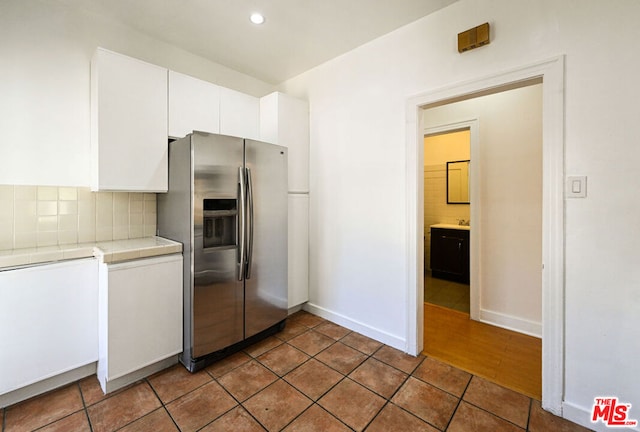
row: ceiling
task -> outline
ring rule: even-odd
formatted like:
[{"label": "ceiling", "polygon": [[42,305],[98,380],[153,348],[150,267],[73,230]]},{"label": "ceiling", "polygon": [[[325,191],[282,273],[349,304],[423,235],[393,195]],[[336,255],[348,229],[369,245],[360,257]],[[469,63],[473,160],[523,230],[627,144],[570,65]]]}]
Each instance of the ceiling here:
[{"label": "ceiling", "polygon": [[[121,22],[145,34],[269,83],[277,84],[448,5],[457,0],[57,0],[69,6],[86,10]],[[259,26],[251,23],[249,17],[252,12],[260,12],[266,17],[265,23]]]}]

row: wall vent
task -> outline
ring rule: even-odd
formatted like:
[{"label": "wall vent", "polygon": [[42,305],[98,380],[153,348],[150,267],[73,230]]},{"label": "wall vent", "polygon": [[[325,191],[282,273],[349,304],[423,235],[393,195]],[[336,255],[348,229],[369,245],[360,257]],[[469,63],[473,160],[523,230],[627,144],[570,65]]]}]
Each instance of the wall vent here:
[{"label": "wall vent", "polygon": [[485,23],[478,26],[458,34],[458,51],[461,53],[490,43],[490,27],[489,23]]}]

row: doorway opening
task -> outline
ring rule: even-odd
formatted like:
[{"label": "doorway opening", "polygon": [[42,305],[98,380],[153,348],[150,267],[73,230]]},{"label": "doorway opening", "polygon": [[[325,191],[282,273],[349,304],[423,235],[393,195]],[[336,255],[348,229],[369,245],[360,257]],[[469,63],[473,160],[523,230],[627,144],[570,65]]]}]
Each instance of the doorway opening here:
[{"label": "doorway opening", "polygon": [[470,186],[471,127],[463,126],[442,131],[438,128],[425,130],[424,143],[424,269],[425,276],[424,289],[424,298],[425,302],[466,313],[470,313],[470,248],[469,240],[471,215],[470,208]]},{"label": "doorway opening", "polygon": [[[470,157],[470,139],[456,141],[452,139],[465,131],[432,137],[427,136],[424,152],[425,177],[430,177],[434,162],[441,162],[437,154],[444,154],[446,162],[444,179],[448,181],[438,185],[425,183],[425,238],[425,251],[430,251],[430,260],[425,260],[425,266],[431,265],[425,279],[425,295],[430,295],[430,287],[441,285],[433,296],[454,302],[443,306],[454,308],[460,304],[460,296],[465,291],[469,294],[469,286],[459,283],[469,281],[469,252],[482,263],[474,282],[480,282],[482,288],[480,302],[474,305],[474,319],[485,324],[459,322],[479,337],[467,340],[466,333],[457,332],[455,326],[443,326],[438,320],[454,323],[454,314],[447,315],[425,305],[425,328],[424,353],[509,388],[539,399],[541,395],[541,338],[542,186],[542,82],[532,79],[519,87],[423,109],[423,124],[428,128],[435,122],[449,122],[473,115],[482,126],[478,145],[474,147],[473,171],[481,171],[483,175],[474,177],[473,183],[481,183],[471,202],[469,191],[470,177],[465,177],[466,188],[461,194],[459,177],[465,172],[466,165],[446,159],[453,156],[466,159]],[[482,212],[471,218],[473,227],[459,226],[469,220],[470,208],[481,202]],[[474,249],[469,251],[470,233],[475,235]],[[438,143],[448,137],[442,151],[438,151]],[[447,279],[446,284],[438,283],[438,277]],[[433,297],[425,297],[425,302],[433,303]],[[460,147],[459,153],[455,153],[456,145]],[[522,338],[520,334],[534,336]]]},{"label": "doorway opening", "polygon": [[[564,57],[561,56],[539,63],[433,91],[413,97],[407,102],[407,217],[408,270],[407,281],[408,303],[407,352],[416,354],[422,351],[424,340],[423,244],[424,240],[423,189],[423,148],[422,144],[424,124],[421,114],[424,107],[432,107],[503,91],[509,88],[518,88],[534,80],[542,81],[542,244],[541,248],[542,320],[541,325],[542,343],[542,408],[561,416],[562,409],[564,368],[564,215],[563,209],[564,161]],[[471,250],[474,251],[472,227]],[[473,275],[474,258],[472,254],[471,258]]]}]

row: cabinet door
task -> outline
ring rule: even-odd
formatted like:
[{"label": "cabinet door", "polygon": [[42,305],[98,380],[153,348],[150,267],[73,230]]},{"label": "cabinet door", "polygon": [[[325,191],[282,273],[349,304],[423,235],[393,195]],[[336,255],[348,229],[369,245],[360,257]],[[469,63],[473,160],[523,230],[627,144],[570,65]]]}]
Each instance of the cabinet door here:
[{"label": "cabinet door", "polygon": [[98,265],[95,259],[71,261],[0,272],[0,327],[4,333],[0,340],[0,395],[8,392],[94,362],[98,359]]},{"label": "cabinet door", "polygon": [[296,306],[309,300],[308,285],[308,280],[309,276],[308,269],[309,245],[308,236],[309,214],[309,196],[306,194],[289,194],[288,201],[288,218],[289,222],[288,233],[288,285],[289,289],[288,298],[289,308]]},{"label": "cabinet door", "polygon": [[98,375],[104,390],[106,382],[116,379],[158,362],[182,351],[182,255],[172,255],[158,258],[131,261],[115,264],[101,266],[101,272],[107,271],[107,275],[101,274],[100,299],[100,361],[98,367]]},{"label": "cabinet door", "polygon": [[180,139],[193,131],[199,131],[211,133],[219,133],[220,118],[219,114],[220,96],[220,86],[173,71],[169,71],[169,136]]},{"label": "cabinet door", "polygon": [[431,267],[433,276],[465,283],[469,283],[469,236],[468,231],[453,230],[445,229],[431,229]]},{"label": "cabinet door", "polygon": [[167,162],[167,69],[163,68],[99,48],[92,59],[91,68],[91,128],[92,190],[135,191],[161,192],[167,190],[168,167]]},{"label": "cabinet door", "polygon": [[309,192],[309,112],[308,103],[279,92],[275,92],[260,99],[260,134],[263,141],[271,142],[288,148],[288,188],[289,192]]},{"label": "cabinet door", "polygon": [[258,140],[260,139],[259,128],[259,99],[224,87],[220,87],[220,133],[226,135],[234,136]]}]

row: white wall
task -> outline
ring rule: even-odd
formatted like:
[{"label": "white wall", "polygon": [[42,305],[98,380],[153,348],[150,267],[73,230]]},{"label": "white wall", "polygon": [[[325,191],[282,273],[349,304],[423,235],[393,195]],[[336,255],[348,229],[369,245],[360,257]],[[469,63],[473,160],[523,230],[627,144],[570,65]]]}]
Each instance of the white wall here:
[{"label": "white wall", "polygon": [[480,219],[472,222],[472,230],[479,230],[480,258],[480,317],[482,321],[538,336],[541,336],[542,236],[542,85],[538,84],[428,109],[423,114],[425,128],[439,126],[474,119],[479,121],[479,161],[472,161],[473,169],[480,169]]},{"label": "white wall", "polygon": [[[451,161],[470,160],[470,129],[451,132],[449,131],[440,133],[433,135],[425,136],[423,141],[424,151],[424,165],[441,165]],[[430,127],[429,123],[425,123],[425,128]]]},{"label": "white wall", "polygon": [[97,45],[252,95],[261,96],[274,90],[270,85],[151,38],[131,29],[92,14],[74,11],[54,1],[36,0],[1,0],[0,5],[0,110],[0,184],[54,185],[59,186],[90,186],[89,63]]},{"label": "white wall", "polygon": [[[463,0],[318,67],[281,85],[282,91],[309,98],[311,115],[311,225],[310,298],[317,308],[344,317],[343,322],[354,322],[373,333],[386,334],[401,346],[407,342],[407,270],[405,164],[405,103],[411,96],[566,54],[565,173],[588,176],[588,198],[566,200],[566,312],[565,414],[585,423],[595,395],[614,395],[634,405],[631,414],[640,418],[640,346],[637,342],[640,325],[640,249],[638,245],[640,204],[634,195],[639,187],[640,132],[636,124],[640,114],[640,86],[636,85],[640,61],[628,44],[640,38],[640,2],[633,0],[606,2],[598,0],[543,0],[532,2],[505,0]],[[490,45],[459,55],[456,49],[456,33],[488,21],[494,34]]]}]

